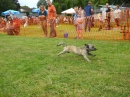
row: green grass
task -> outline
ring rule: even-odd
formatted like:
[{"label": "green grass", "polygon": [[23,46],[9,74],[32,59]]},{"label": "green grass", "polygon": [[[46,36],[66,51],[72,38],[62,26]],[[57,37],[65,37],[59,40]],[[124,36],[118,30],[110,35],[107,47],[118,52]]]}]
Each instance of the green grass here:
[{"label": "green grass", "polygon": [[[35,37],[15,36],[11,36],[0,34],[0,97],[130,97],[130,45],[129,41],[119,41],[85,40],[80,40],[60,38],[49,38]],[[88,56],[92,62],[90,63],[88,62],[81,56],[76,55],[72,53],[62,55],[59,57],[56,55],[64,48],[55,46],[61,41],[65,42],[71,45],[81,46],[87,43],[93,43],[98,50],[92,53],[98,55],[95,57]]]},{"label": "green grass", "polygon": [[[104,30],[98,31],[98,28],[96,27],[94,28],[93,29],[92,27],[91,32],[84,32],[83,30],[83,32],[84,39],[90,39],[94,40],[92,39],[96,40],[94,39],[99,40],[122,40],[122,33],[119,32],[121,31],[114,29],[116,30]],[[64,24],[60,24],[60,26],[59,24],[57,28],[56,26],[57,35],[59,38],[63,38],[64,37],[64,33],[68,33],[68,37],[71,38],[75,38],[77,36],[76,32],[75,27],[74,25]],[[24,28],[25,27],[21,26],[20,36],[32,36],[43,37],[44,35],[42,29],[38,26],[40,25],[31,25],[33,26],[28,26]],[[49,35],[49,26],[48,28],[48,37]]]}]

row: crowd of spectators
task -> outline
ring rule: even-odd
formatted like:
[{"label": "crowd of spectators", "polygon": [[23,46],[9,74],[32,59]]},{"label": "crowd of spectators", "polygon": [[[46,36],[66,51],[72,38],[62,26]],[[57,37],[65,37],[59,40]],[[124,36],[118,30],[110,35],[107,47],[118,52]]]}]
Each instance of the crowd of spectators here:
[{"label": "crowd of spectators", "polygon": [[[114,23],[114,27],[120,27],[121,21],[122,21],[127,18],[130,17],[130,10],[126,8],[126,9],[121,10],[118,4],[116,8],[117,9],[113,9],[108,7],[109,5],[107,2],[106,7],[107,8],[106,13],[105,15],[104,12],[96,14],[91,14],[92,17],[91,18],[89,13],[88,15],[88,8],[92,9],[92,8],[88,6],[92,6],[90,1],[88,4],[90,3],[90,5],[88,5],[84,8],[80,7],[82,6],[77,7],[77,6],[74,8],[76,13],[73,15],[56,15],[55,22],[55,26],[61,24],[66,24],[75,25],[75,23],[78,24],[78,22],[76,22],[76,18],[78,18],[78,16],[83,19],[82,22],[83,28],[86,33],[86,27],[88,27],[88,31],[90,32],[90,28],[98,25],[99,31],[104,28],[106,29],[110,29],[112,25],[109,24],[112,22]],[[12,15],[7,16],[7,18],[3,17],[0,17],[0,31],[7,32],[8,35],[18,35],[20,31],[20,25],[23,25],[25,27],[28,25],[39,25],[40,27],[41,22],[38,16],[29,16],[25,18],[18,18],[14,15],[10,14]],[[50,26],[50,23],[48,19],[47,20],[47,26]],[[88,22],[91,21],[90,23],[86,24],[86,22]],[[23,17],[25,17],[24,15]],[[45,33],[47,33],[46,31]],[[81,25],[81,22],[80,23]]]}]

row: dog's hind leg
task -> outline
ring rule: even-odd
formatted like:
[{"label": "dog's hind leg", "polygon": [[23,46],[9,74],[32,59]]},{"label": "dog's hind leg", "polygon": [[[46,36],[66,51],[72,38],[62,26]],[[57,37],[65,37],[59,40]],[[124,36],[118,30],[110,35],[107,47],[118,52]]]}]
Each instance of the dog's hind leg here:
[{"label": "dog's hind leg", "polygon": [[57,55],[60,56],[62,54],[69,53],[66,51],[62,51]]},{"label": "dog's hind leg", "polygon": [[64,51],[61,51],[58,55],[58,56],[62,54],[67,53],[69,52],[67,48],[65,46],[63,50]]}]

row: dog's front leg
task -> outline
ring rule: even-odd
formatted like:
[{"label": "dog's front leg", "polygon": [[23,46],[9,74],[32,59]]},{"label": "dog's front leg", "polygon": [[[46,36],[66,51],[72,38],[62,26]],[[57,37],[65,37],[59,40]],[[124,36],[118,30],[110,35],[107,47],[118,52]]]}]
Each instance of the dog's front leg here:
[{"label": "dog's front leg", "polygon": [[93,57],[97,56],[95,55],[94,55],[88,52],[87,54]]},{"label": "dog's front leg", "polygon": [[89,62],[91,62],[86,55],[83,55],[84,58]]}]

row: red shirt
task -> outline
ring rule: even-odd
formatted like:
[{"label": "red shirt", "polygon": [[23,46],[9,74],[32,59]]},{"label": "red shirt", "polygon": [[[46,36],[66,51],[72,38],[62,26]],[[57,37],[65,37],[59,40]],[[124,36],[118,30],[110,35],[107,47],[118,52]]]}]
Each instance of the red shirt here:
[{"label": "red shirt", "polygon": [[13,20],[13,25],[17,27],[20,27],[20,20],[16,18],[14,19]]}]

